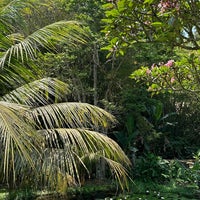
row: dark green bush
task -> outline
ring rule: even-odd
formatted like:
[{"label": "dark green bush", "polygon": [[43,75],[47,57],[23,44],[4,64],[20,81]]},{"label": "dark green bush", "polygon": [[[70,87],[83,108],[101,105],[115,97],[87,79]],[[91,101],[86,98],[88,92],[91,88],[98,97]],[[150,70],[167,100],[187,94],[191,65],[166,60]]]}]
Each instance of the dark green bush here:
[{"label": "dark green bush", "polygon": [[160,157],[150,153],[148,154],[143,155],[145,156],[140,156],[140,157],[136,159],[136,163],[134,171],[135,177],[145,181],[151,180],[155,181],[160,182],[164,181],[166,179],[164,175],[164,174],[168,174],[169,167],[169,163],[168,161],[163,159]]},{"label": "dark green bush", "polygon": [[32,200],[36,198],[36,194],[30,189],[22,189],[20,190],[14,190],[9,192],[6,198],[6,200]]}]

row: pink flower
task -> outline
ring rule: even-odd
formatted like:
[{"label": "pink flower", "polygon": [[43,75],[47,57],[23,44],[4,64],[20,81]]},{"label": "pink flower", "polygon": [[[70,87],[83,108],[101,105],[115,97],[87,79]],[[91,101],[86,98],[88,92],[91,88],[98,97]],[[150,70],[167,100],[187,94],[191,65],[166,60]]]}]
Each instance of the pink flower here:
[{"label": "pink flower", "polygon": [[178,11],[180,7],[179,2],[178,4],[178,0],[161,0],[158,5],[159,10],[160,8],[160,13],[163,13],[170,9],[176,9]]},{"label": "pink flower", "polygon": [[151,67],[151,70],[153,70],[155,66],[155,63],[153,63]]},{"label": "pink flower", "polygon": [[175,60],[170,60],[164,65],[170,67],[173,65],[174,61]]},{"label": "pink flower", "polygon": [[172,84],[175,80],[175,78],[173,76],[170,81]]},{"label": "pink flower", "polygon": [[150,74],[151,72],[150,68],[149,70],[148,68],[146,71],[147,74]]}]

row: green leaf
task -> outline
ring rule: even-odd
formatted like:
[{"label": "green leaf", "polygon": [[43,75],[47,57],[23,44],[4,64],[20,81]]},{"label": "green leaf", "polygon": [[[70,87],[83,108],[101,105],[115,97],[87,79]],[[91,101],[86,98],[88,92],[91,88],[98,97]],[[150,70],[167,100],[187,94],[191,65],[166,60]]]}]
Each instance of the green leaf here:
[{"label": "green leaf", "polygon": [[156,84],[152,84],[151,87],[153,89],[157,89],[159,86]]},{"label": "green leaf", "polygon": [[117,17],[119,15],[119,11],[117,9],[113,9],[105,12],[107,17]]},{"label": "green leaf", "polygon": [[159,102],[155,105],[154,116],[157,122],[159,119],[160,119],[163,111],[163,104],[160,102]]},{"label": "green leaf", "polygon": [[119,3],[117,4],[119,12],[123,12],[125,9],[125,2],[126,1],[122,0],[117,2]]},{"label": "green leaf", "polygon": [[101,50],[108,50],[108,51],[112,49],[112,46],[110,45],[104,47],[102,47]]},{"label": "green leaf", "polygon": [[115,6],[111,3],[107,3],[103,5],[102,4],[103,9],[108,10],[106,9],[111,9]]},{"label": "green leaf", "polygon": [[159,27],[163,26],[163,23],[161,22],[154,22],[150,24],[155,27]]},{"label": "green leaf", "polygon": [[154,0],[145,0],[144,3],[145,4],[150,4],[154,2]]},{"label": "green leaf", "polygon": [[119,52],[120,55],[124,56],[124,51],[120,49]]},{"label": "green leaf", "polygon": [[115,44],[114,45],[118,42],[119,38],[118,37],[114,37],[111,41],[111,44]]}]

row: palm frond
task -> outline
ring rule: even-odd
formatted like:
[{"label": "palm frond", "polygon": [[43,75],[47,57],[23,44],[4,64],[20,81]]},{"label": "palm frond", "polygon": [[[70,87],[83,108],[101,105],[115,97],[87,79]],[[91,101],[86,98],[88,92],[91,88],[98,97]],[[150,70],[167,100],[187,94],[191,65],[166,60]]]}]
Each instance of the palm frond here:
[{"label": "palm frond", "polygon": [[[20,86],[30,82],[34,80],[40,79],[42,72],[42,70],[31,61],[29,59],[29,62],[24,65],[17,60],[13,58],[10,64],[10,65],[2,69],[0,69],[0,84],[3,88],[5,86],[7,89],[7,93],[12,90]],[[6,93],[2,93],[3,96]]]},{"label": "palm frond", "polygon": [[39,134],[44,136],[46,149],[44,152],[43,161],[43,165],[42,167],[46,174],[54,180],[58,172],[62,172],[62,174],[67,174],[71,176],[75,180],[80,184],[80,170],[79,172],[80,166],[88,170],[84,161],[86,157],[92,160],[98,160],[101,158],[105,159],[114,175],[114,176],[119,182],[121,187],[124,188],[123,184],[127,182],[127,178],[128,176],[127,171],[127,167],[131,164],[128,158],[118,144],[108,137],[107,136],[97,132],[80,129],[56,129],[52,130],[42,130],[38,131]]},{"label": "palm frond", "polygon": [[29,107],[25,105],[14,103],[3,101],[0,100],[0,105],[7,107],[9,109],[13,109],[11,110],[16,111],[23,114],[24,115],[29,109]]},{"label": "palm frond", "polygon": [[131,180],[129,175],[128,174],[127,169],[119,162],[117,162],[104,156],[105,157],[102,157],[106,162],[109,166],[111,171],[112,171],[113,175],[118,182],[122,190],[128,189],[129,188],[128,184],[128,180]]},{"label": "palm frond", "polygon": [[60,21],[46,26],[36,31],[25,38],[21,37],[18,37],[18,35],[11,35],[7,37],[8,39],[12,41],[12,45],[4,52],[0,53],[2,54],[0,60],[0,67],[3,67],[6,62],[9,66],[10,61],[13,56],[22,61],[27,60],[30,58],[33,59],[36,57],[36,53],[39,49],[39,47],[48,48],[46,49],[51,49],[55,47],[55,44],[61,41],[67,41],[67,43],[72,45],[76,45],[76,43],[84,43],[86,42],[84,38],[86,35],[85,31],[83,30],[78,22],[74,21]]},{"label": "palm frond", "polygon": [[8,31],[10,29],[14,29],[13,25],[18,25],[22,26],[23,25],[21,20],[19,19],[21,18],[20,14],[22,9],[28,5],[28,4],[21,0],[14,0],[12,1],[11,1],[6,5],[1,8],[0,9],[0,25],[2,29],[0,30]]},{"label": "palm frond", "polygon": [[62,103],[52,104],[40,107],[34,108],[30,114],[37,124],[40,125],[41,123],[41,129],[44,128],[48,129],[49,128],[54,129],[52,128],[59,127],[70,127],[74,128],[74,127],[78,128],[86,127],[91,128],[105,127],[105,128],[109,126],[111,124],[108,122],[114,122],[116,121],[114,117],[114,116],[102,109],[96,106],[91,105],[87,103],[67,102]]},{"label": "palm frond", "polygon": [[67,84],[54,78],[42,78],[44,79],[37,80],[30,83],[24,85],[14,90],[0,98],[0,100],[11,102],[15,103],[28,105],[34,107],[40,105],[45,105],[50,102],[54,102],[64,96],[64,94],[70,93],[69,92],[69,88]]},{"label": "palm frond", "polygon": [[[15,104],[8,103],[4,102],[0,102],[0,143],[1,147],[0,152],[0,158],[3,158],[3,166],[2,164],[3,169],[0,169],[3,174],[5,179],[8,180],[10,176],[14,179],[12,180],[15,181],[15,167],[16,151],[18,155],[19,155],[23,162],[27,163],[30,166],[34,168],[34,162],[30,155],[33,152],[39,152],[39,138],[36,133],[32,126],[28,122],[24,114],[28,111],[26,107]],[[11,171],[13,173],[10,175]]]},{"label": "palm frond", "polygon": [[45,135],[45,141],[48,141],[48,144],[45,145],[49,147],[50,148],[58,148],[60,147],[58,143],[62,144],[62,148],[65,148],[65,146],[69,146],[81,157],[88,154],[88,153],[99,152],[103,152],[103,155],[107,157],[125,164],[129,165],[130,163],[129,159],[128,159],[119,145],[113,140],[104,134],[98,133],[100,132],[91,131],[83,129],[74,129],[62,128],[58,128],[56,129],[47,129],[38,131],[39,134]]},{"label": "palm frond", "polygon": [[[42,172],[43,176],[44,185],[48,185],[51,187],[57,184],[57,178],[58,174],[62,173],[64,175],[68,175],[72,177],[73,177],[74,183],[79,183],[80,185],[80,180],[78,167],[80,164],[73,151],[74,150],[69,147],[64,148],[66,149],[54,149],[56,148],[50,149],[46,149],[44,150],[42,155],[42,159],[37,159],[35,165],[38,171]],[[38,181],[40,181],[41,175],[39,178],[38,176]],[[84,167],[84,165],[81,166]]]}]

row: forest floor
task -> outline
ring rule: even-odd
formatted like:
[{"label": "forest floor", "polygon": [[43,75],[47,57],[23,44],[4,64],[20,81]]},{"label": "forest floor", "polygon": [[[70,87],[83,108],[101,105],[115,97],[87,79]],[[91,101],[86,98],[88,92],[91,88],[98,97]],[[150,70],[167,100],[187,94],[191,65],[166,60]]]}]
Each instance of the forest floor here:
[{"label": "forest floor", "polygon": [[[193,184],[183,184],[185,185],[178,184],[172,181],[172,182],[164,184],[160,184],[153,182],[148,181],[144,182],[137,180],[130,186],[129,191],[124,192],[116,190],[116,188],[110,183],[89,183],[82,187],[78,188],[70,188],[67,195],[61,195],[53,193],[37,193],[37,195],[33,195],[32,193],[27,193],[25,194],[19,193],[18,197],[16,196],[18,200],[24,199],[22,200],[157,200],[161,199],[166,200],[200,200],[200,191],[198,187],[195,183]],[[8,198],[6,189],[0,189],[0,200],[15,200],[11,198]]]},{"label": "forest floor", "polygon": [[198,187],[195,183],[193,184],[183,184],[185,185],[178,184],[172,181],[172,182],[164,184],[160,184],[152,182],[144,182],[137,180],[130,186],[130,190],[125,192],[117,191],[115,187],[108,183],[101,184],[93,183],[95,184],[89,183],[84,186],[77,189],[70,189],[67,196],[55,196],[48,199],[47,196],[42,196],[45,198],[39,198],[36,200],[55,200],[60,199],[67,200],[65,199],[72,200],[157,200],[161,199],[170,200],[200,200],[200,191]]}]

